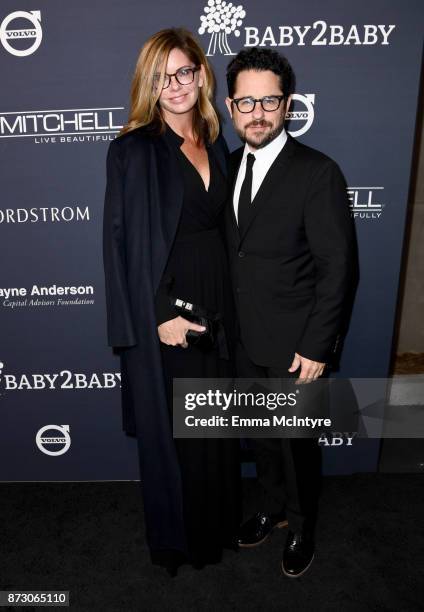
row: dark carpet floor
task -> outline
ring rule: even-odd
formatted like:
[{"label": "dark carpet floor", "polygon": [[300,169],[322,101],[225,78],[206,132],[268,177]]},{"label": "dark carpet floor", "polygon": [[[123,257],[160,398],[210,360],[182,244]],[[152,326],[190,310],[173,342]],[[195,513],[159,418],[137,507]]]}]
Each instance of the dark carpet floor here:
[{"label": "dark carpet floor", "polygon": [[[270,539],[258,548],[226,553],[221,564],[198,571],[184,565],[176,578],[171,578],[160,568],[151,566],[144,540],[140,490],[138,482],[60,483],[0,483],[0,590],[23,589],[70,590],[71,610],[88,612],[219,611],[259,611],[318,612],[322,611],[357,612],[364,610],[401,612],[424,610],[424,474],[361,474],[350,476],[325,478],[322,496],[316,558],[309,571],[300,579],[288,579],[281,573],[281,560],[286,530],[276,530]],[[253,510],[257,484],[251,479],[245,479],[246,514]]]}]

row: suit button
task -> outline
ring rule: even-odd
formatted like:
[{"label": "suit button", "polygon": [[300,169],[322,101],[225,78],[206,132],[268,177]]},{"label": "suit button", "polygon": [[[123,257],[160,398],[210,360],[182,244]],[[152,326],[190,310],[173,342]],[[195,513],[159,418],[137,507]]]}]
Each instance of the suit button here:
[{"label": "suit button", "polygon": [[240,289],[238,286],[236,289],[236,293],[240,293]]},{"label": "suit button", "polygon": [[245,252],[241,251],[239,251],[238,254],[239,257],[243,257],[245,256]]}]

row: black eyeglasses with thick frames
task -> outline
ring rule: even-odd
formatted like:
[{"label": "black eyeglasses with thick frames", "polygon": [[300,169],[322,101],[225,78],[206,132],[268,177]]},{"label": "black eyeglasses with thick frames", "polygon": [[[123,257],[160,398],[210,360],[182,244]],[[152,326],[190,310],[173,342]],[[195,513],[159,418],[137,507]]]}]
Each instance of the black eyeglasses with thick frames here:
[{"label": "black eyeglasses with thick frames", "polygon": [[272,95],[270,96],[265,96],[261,99],[257,99],[250,97],[245,97],[234,99],[233,98],[231,102],[235,104],[239,112],[244,113],[250,113],[255,109],[258,102],[260,103],[264,111],[269,112],[276,111],[280,107],[281,101],[286,97],[283,95]]},{"label": "black eyeglasses with thick frames", "polygon": [[[193,67],[183,67],[179,68],[176,72],[171,74],[165,73],[164,78],[163,89],[168,88],[171,82],[171,78],[174,76],[178,83],[182,85],[187,85],[191,84],[194,80],[194,76],[196,72],[200,70],[200,66],[195,66]],[[154,76],[154,84],[156,88],[159,83],[161,75],[156,73]]]}]

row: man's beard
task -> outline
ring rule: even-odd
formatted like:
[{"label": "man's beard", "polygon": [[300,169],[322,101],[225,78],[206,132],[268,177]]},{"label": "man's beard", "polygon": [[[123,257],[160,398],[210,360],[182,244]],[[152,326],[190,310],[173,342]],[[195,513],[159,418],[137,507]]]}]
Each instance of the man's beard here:
[{"label": "man's beard", "polygon": [[262,140],[258,142],[256,140],[246,137],[246,131],[249,126],[254,125],[260,125],[264,127],[268,127],[272,126],[272,124],[264,120],[253,121],[251,122],[241,130],[236,127],[236,131],[242,142],[246,143],[250,146],[254,148],[259,149],[264,147],[278,137],[282,131],[284,127],[284,118],[281,123],[273,130],[264,135]]}]

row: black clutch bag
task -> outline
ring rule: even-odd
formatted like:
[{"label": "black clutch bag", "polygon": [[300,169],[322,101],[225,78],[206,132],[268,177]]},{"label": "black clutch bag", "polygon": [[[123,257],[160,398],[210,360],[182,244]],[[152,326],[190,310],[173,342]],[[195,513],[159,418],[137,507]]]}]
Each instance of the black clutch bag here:
[{"label": "black clutch bag", "polygon": [[171,303],[174,307],[178,315],[194,323],[206,327],[204,331],[187,330],[186,337],[187,343],[192,346],[196,346],[201,349],[208,350],[215,346],[218,330],[218,326],[220,322],[220,315],[214,314],[199,306],[182,300],[178,298],[171,298]]}]

